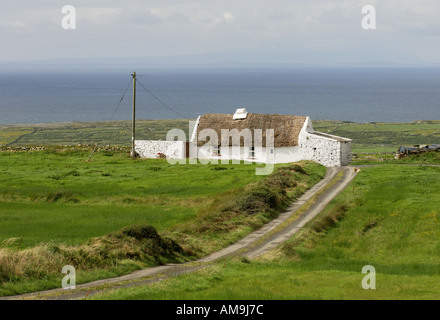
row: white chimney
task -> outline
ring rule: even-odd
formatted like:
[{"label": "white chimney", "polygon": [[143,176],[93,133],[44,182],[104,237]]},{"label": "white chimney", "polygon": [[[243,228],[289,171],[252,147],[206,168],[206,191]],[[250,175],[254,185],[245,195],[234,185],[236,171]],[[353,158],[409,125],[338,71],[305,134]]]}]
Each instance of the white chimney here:
[{"label": "white chimney", "polygon": [[239,110],[238,108],[233,116],[233,120],[234,120],[246,119],[248,113],[246,109],[244,108],[239,108]]}]

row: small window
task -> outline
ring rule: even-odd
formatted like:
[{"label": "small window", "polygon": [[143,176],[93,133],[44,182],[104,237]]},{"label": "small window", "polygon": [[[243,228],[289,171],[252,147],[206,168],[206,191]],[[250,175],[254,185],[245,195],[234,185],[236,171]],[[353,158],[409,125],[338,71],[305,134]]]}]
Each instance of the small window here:
[{"label": "small window", "polygon": [[249,150],[249,158],[255,158],[255,147],[250,147]]},{"label": "small window", "polygon": [[218,146],[214,146],[216,147],[213,147],[212,155],[215,156],[221,156],[221,154],[220,147]]},{"label": "small window", "polygon": [[274,154],[274,149],[270,149],[270,154]]}]

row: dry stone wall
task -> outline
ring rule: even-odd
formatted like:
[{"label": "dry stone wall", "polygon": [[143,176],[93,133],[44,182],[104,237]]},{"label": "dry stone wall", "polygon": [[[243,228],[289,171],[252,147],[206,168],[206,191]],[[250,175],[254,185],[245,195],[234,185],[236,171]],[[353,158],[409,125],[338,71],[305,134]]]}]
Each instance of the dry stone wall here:
[{"label": "dry stone wall", "polygon": [[141,158],[159,158],[161,153],[168,158],[175,159],[185,159],[185,141],[164,141],[142,140],[135,140],[135,150]]},{"label": "dry stone wall", "polygon": [[301,152],[303,156],[303,159],[315,161],[327,167],[334,167],[342,165],[341,152],[341,142],[336,140],[312,134],[313,133],[304,133],[300,143]]}]

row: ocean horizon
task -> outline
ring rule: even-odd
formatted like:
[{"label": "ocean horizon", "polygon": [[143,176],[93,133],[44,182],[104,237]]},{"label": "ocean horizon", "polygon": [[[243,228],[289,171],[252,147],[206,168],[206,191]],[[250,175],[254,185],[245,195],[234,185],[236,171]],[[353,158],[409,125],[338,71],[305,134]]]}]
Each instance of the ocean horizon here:
[{"label": "ocean horizon", "polygon": [[[410,122],[424,120],[440,120],[440,68],[337,68],[277,68],[253,69],[249,68],[223,69],[137,70],[138,80],[136,99],[136,119],[193,119],[205,113],[234,113],[237,108],[245,108],[252,113],[290,114],[302,116],[310,116],[312,120],[337,120],[361,123],[370,122]],[[102,72],[23,72],[18,73],[0,72],[0,125],[63,122],[82,122],[120,120],[131,120],[132,106],[131,70],[125,72],[107,70]]]}]

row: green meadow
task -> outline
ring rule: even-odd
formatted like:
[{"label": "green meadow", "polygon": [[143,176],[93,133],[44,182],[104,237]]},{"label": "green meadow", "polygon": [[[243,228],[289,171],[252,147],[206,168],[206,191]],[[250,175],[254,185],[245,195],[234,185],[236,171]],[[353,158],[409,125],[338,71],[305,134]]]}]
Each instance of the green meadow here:
[{"label": "green meadow", "polygon": [[[152,285],[112,291],[93,297],[97,299],[255,299],[261,300],[278,299],[440,299],[440,168],[434,167],[403,165],[386,165],[384,166],[363,168],[350,186],[332,202],[330,206],[299,233],[273,251],[254,261],[237,258],[226,260],[199,272],[170,279]],[[365,265],[372,265],[376,271],[376,289],[362,289],[362,280],[366,275],[361,272]]]},{"label": "green meadow", "polygon": [[[52,123],[21,125],[0,125],[0,146],[18,146],[22,145],[26,146],[37,145],[66,145],[89,144],[129,146],[131,139],[131,121],[106,121],[102,122],[80,122],[58,123]],[[136,138],[140,140],[166,140],[166,134],[170,129],[177,128],[184,130],[188,132],[188,120],[136,120]]]},{"label": "green meadow", "polygon": [[60,242],[73,245],[83,243],[92,237],[96,237],[129,225],[144,222],[161,230],[194,217],[198,210],[211,201],[211,197],[228,190],[240,188],[261,178],[255,175],[256,165],[226,165],[222,166],[208,165],[171,165],[165,160],[130,160],[126,151],[96,152],[89,163],[88,160],[92,149],[83,150],[73,149],[50,148],[44,151],[26,152],[0,152],[0,242],[13,238],[17,240],[12,244],[22,248],[48,241]]},{"label": "green meadow", "polygon": [[130,159],[128,150],[121,148],[109,148],[96,151],[89,160],[93,148],[85,146],[78,147],[47,147],[43,150],[9,150],[0,152],[0,281],[0,296],[17,294],[60,287],[62,265],[74,265],[77,269],[77,284],[99,279],[113,277],[156,265],[189,261],[221,249],[237,241],[275,217],[300,195],[323,177],[326,170],[323,166],[310,162],[278,166],[272,175],[266,176],[255,175],[258,164],[170,164],[164,159]]},{"label": "green meadow", "polygon": [[353,153],[395,153],[400,146],[406,146],[430,144],[440,144],[440,121],[432,120],[418,121],[410,123],[366,123],[362,124],[358,123],[337,121],[313,121],[315,130],[339,136],[347,137],[353,140]]}]

